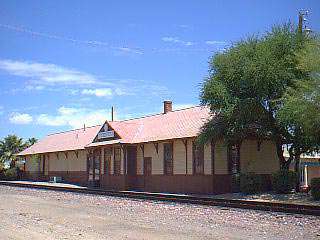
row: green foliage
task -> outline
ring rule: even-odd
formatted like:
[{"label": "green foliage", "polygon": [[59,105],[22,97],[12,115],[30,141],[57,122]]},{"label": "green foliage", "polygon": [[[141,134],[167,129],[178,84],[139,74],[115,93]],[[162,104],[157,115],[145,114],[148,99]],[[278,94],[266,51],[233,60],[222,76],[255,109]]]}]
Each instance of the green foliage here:
[{"label": "green foliage", "polygon": [[[293,158],[297,158],[300,154],[313,151],[318,149],[320,123],[319,98],[319,92],[320,84],[310,80],[319,74],[319,62],[320,48],[312,37],[307,37],[289,24],[284,25],[275,27],[269,32],[260,37],[251,37],[234,44],[224,52],[214,55],[209,64],[209,76],[204,82],[200,96],[202,104],[208,106],[215,117],[208,121],[203,127],[199,139],[201,143],[224,138],[229,144],[239,142],[251,135],[255,135],[258,139],[271,138],[277,144],[277,153],[282,167],[286,169]],[[291,155],[288,162],[283,158],[282,144],[287,144],[291,148],[289,152]]]},{"label": "green foliage", "polygon": [[37,142],[37,139],[33,138],[28,139],[26,142],[23,142],[23,139],[15,135],[9,135],[0,141],[0,163],[4,164],[8,162],[12,166],[14,166],[14,162],[16,158],[15,154],[16,154],[22,151],[26,148],[32,145],[36,142]]},{"label": "green foliage", "polygon": [[251,173],[240,174],[240,191],[246,194],[252,194],[262,192],[265,190],[266,190],[266,184],[265,180],[266,180],[262,175]]},{"label": "green foliage", "polygon": [[271,32],[266,33],[264,37],[251,37],[235,44],[224,52],[214,55],[210,62],[210,67],[209,76],[204,83],[201,92],[201,103],[209,106],[212,112],[220,116],[219,120],[213,120],[204,125],[202,137],[203,142],[213,138],[221,137],[216,134],[212,138],[212,134],[217,128],[219,133],[228,140],[240,140],[249,135],[254,127],[258,135],[264,136],[270,133],[275,127],[275,120],[273,116],[274,111],[278,108],[277,103],[273,100],[280,99],[288,86],[292,86],[295,80],[305,76],[304,72],[296,68],[297,63],[295,53],[301,46],[301,39],[298,38],[296,31],[291,25],[286,25],[279,27],[274,27]]},{"label": "green foliage", "polygon": [[294,188],[296,184],[297,180],[297,175],[295,172],[291,171],[284,170],[280,170],[272,175],[272,189],[278,193],[290,193]]},{"label": "green foliage", "polygon": [[13,167],[15,168],[10,168],[4,171],[4,180],[17,180],[19,175],[19,168]]},{"label": "green foliage", "polygon": [[296,81],[294,87],[289,88],[281,100],[283,104],[277,115],[277,118],[280,123],[285,126],[288,132],[295,151],[299,153],[310,152],[319,149],[320,135],[320,62],[319,58],[320,52],[320,40],[311,40],[306,44],[306,48],[297,53],[298,59],[299,61],[298,68],[309,72],[309,76],[300,81]]},{"label": "green foliage", "polygon": [[311,181],[311,194],[315,201],[316,200],[320,200],[320,178],[313,178]]},{"label": "green foliage", "polygon": [[231,191],[234,192],[240,192],[240,176],[238,173],[237,175],[233,175],[232,178],[232,184],[231,182],[232,186],[231,184],[232,188]]}]

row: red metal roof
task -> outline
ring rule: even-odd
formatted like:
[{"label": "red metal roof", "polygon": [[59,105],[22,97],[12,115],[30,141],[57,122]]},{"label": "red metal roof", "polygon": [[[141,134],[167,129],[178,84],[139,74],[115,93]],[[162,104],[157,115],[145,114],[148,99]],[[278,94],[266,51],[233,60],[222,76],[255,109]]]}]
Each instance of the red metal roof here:
[{"label": "red metal roof", "polygon": [[111,127],[119,134],[123,143],[136,143],[147,142],[171,139],[193,137],[198,135],[200,130],[204,123],[204,122],[208,120],[210,116],[210,110],[206,107],[197,106],[189,108],[165,113],[135,119],[119,121],[108,122]]},{"label": "red metal roof", "polygon": [[[194,137],[198,135],[205,121],[209,119],[210,115],[210,110],[206,107],[197,106],[189,108],[173,111],[165,114],[163,113],[139,118],[119,121],[107,122],[120,137],[121,143],[132,143],[130,144],[164,140],[181,138]],[[97,125],[99,126],[87,127],[85,131],[83,129],[79,129],[53,134],[47,136],[34,145],[18,154],[19,155],[28,155],[32,154],[53,152],[75,150],[83,149],[87,146],[91,146],[92,142],[103,125]]]},{"label": "red metal roof", "polygon": [[42,153],[54,152],[74,150],[79,150],[84,149],[85,146],[92,142],[95,137],[101,128],[101,124],[96,126],[88,127],[79,129],[63,132],[51,134],[42,139],[38,142],[18,154],[19,155],[28,155]]}]

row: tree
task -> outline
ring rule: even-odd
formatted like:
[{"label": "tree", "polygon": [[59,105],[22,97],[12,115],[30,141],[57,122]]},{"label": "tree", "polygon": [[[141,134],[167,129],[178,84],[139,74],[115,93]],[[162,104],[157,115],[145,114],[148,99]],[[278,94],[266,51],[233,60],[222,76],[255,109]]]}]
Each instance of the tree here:
[{"label": "tree", "polygon": [[6,163],[10,163],[10,166],[14,166],[16,157],[15,154],[16,154],[22,151],[26,148],[32,146],[36,141],[37,143],[37,139],[33,138],[29,138],[26,142],[23,142],[23,139],[15,135],[9,135],[0,141],[0,162],[2,166]]},{"label": "tree", "polygon": [[298,68],[309,73],[305,79],[296,82],[294,87],[289,88],[283,97],[282,102],[283,104],[276,117],[281,124],[286,127],[290,143],[289,150],[290,154],[295,161],[295,169],[298,174],[299,172],[300,155],[304,153],[310,153],[319,150],[320,146],[320,67],[320,43],[319,39],[311,39],[301,51],[297,53],[298,61]]},{"label": "tree", "polygon": [[30,138],[25,142],[25,146],[26,148],[31,146],[37,142],[39,140],[33,137],[31,138]]},{"label": "tree", "polygon": [[234,44],[224,52],[214,55],[209,64],[209,76],[205,81],[202,88],[200,98],[203,105],[209,106],[211,111],[216,117],[209,120],[204,126],[200,135],[200,142],[204,143],[212,139],[215,140],[222,137],[226,140],[227,144],[240,143],[248,136],[254,134],[258,139],[262,140],[268,138],[272,139],[276,143],[278,156],[282,168],[288,168],[290,162],[285,159],[283,155],[283,144],[288,143],[290,134],[288,132],[286,127],[281,124],[276,117],[283,104],[283,97],[289,87],[294,89],[296,82],[307,78],[310,73],[306,70],[298,67],[298,62],[296,53],[303,49],[307,38],[299,33],[296,28],[289,24],[281,26],[274,27],[262,37],[253,36]]},{"label": "tree", "polygon": [[11,164],[9,165],[14,164],[15,156],[15,154],[21,151],[25,148],[25,146],[22,139],[15,135],[8,135],[8,136],[3,139],[5,140],[0,141],[0,161],[3,163],[9,162]]}]

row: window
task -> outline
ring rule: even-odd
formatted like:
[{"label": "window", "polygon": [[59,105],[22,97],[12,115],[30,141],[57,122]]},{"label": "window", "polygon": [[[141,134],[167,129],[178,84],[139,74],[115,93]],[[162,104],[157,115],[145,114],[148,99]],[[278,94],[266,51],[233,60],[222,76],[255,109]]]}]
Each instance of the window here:
[{"label": "window", "polygon": [[164,146],[164,174],[167,175],[172,175],[173,173],[173,144],[171,143],[165,143]]},{"label": "window", "polygon": [[200,146],[196,144],[193,144],[193,174],[203,174],[204,172],[204,149],[203,145]]},{"label": "window", "polygon": [[104,174],[105,174],[109,175],[110,173],[111,160],[112,154],[112,150],[111,148],[108,148],[104,149]]},{"label": "window", "polygon": [[115,148],[114,151],[114,174],[116,175],[120,175],[121,171],[121,149],[119,148]]},{"label": "window", "polygon": [[150,157],[144,157],[144,175],[146,176],[150,176],[152,173],[152,158]]},{"label": "window", "polygon": [[232,174],[236,174],[240,173],[240,149],[239,145],[231,145],[233,146],[229,146],[228,163],[229,163],[228,165],[229,173]]}]

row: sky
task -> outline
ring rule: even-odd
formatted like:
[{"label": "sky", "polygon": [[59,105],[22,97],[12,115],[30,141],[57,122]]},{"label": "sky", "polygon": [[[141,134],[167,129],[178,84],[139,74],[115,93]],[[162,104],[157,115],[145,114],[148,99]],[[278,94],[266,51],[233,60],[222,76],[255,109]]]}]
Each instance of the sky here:
[{"label": "sky", "polygon": [[262,34],[274,25],[290,21],[296,24],[299,9],[306,9],[310,11],[307,24],[312,30],[320,32],[320,1],[271,0],[267,1],[226,0],[222,1],[165,1],[111,1],[64,1],[60,0],[52,1],[40,0],[36,1],[0,0],[0,139],[12,133],[25,138],[33,137],[40,138],[50,133],[99,124],[111,118],[111,106],[115,107],[117,120],[137,117],[161,112],[163,100],[173,100],[174,110],[199,104],[199,95],[201,84],[208,74],[208,61],[214,54],[227,48],[231,44],[254,34]]}]

